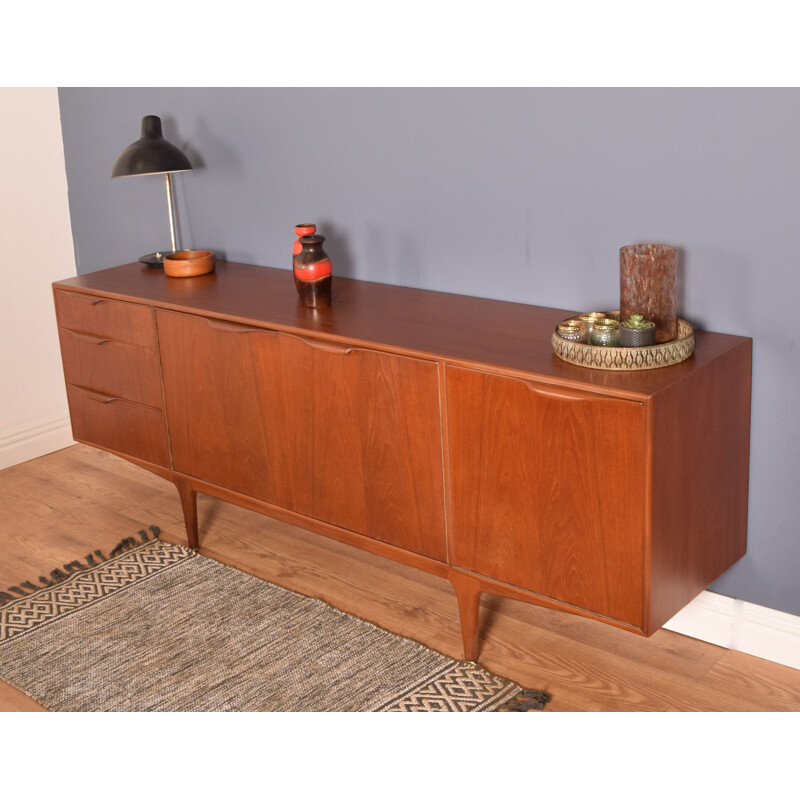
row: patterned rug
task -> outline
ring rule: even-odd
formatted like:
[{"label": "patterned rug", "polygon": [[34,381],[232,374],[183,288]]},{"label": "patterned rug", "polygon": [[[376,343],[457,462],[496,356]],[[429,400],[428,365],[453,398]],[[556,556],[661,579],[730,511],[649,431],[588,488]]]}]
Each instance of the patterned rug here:
[{"label": "patterned rug", "polygon": [[158,538],[157,527],[125,540],[106,558],[100,550],[39,579],[39,585],[27,581],[0,594],[0,677],[52,711],[523,711],[543,708],[550,697],[487,672],[475,663],[455,660],[336,609],[319,600],[297,594]]}]

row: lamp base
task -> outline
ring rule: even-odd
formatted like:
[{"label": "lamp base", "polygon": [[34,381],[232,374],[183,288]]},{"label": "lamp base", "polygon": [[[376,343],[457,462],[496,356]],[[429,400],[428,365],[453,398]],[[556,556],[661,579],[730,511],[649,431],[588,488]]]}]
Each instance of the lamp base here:
[{"label": "lamp base", "polygon": [[139,257],[139,261],[151,267],[158,268],[163,268],[163,259],[165,255],[169,255],[176,251],[171,250],[167,251],[160,251]]}]

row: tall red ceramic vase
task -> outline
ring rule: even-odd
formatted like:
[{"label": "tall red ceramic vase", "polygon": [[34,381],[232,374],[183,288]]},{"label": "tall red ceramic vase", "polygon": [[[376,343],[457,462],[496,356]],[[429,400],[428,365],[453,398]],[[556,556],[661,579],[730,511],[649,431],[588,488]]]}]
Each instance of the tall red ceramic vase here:
[{"label": "tall red ceramic vase", "polygon": [[325,237],[317,234],[301,235],[298,241],[301,248],[293,259],[295,283],[301,303],[305,308],[319,308],[331,305],[332,285],[332,265],[330,259],[323,249]]}]

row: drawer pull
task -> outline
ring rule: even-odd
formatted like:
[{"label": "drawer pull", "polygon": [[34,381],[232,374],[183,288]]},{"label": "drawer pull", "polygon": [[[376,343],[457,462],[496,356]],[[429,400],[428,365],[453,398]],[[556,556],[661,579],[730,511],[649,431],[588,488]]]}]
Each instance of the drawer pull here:
[{"label": "drawer pull", "polygon": [[80,300],[86,302],[91,305],[96,305],[104,301],[104,298],[100,298],[82,294],[78,293],[71,294],[71,296]]},{"label": "drawer pull", "polygon": [[98,392],[87,389],[83,387],[75,387],[89,399],[105,404],[116,402],[119,398],[111,396]]},{"label": "drawer pull", "polygon": [[98,345],[105,344],[113,340],[107,338],[102,338],[89,334],[81,333],[68,329],[63,329],[73,336],[80,339],[86,340],[91,343]]}]

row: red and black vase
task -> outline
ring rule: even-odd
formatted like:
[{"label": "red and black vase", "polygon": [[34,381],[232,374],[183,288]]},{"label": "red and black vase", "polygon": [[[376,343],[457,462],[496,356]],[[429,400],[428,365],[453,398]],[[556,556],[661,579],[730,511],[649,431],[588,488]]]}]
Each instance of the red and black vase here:
[{"label": "red and black vase", "polygon": [[[297,225],[295,230],[299,237],[293,247],[293,268],[296,288],[302,305],[309,308],[319,308],[331,305],[332,272],[331,260],[322,247],[325,237],[315,233],[316,228],[313,224]],[[310,228],[312,233],[303,233]]]}]

